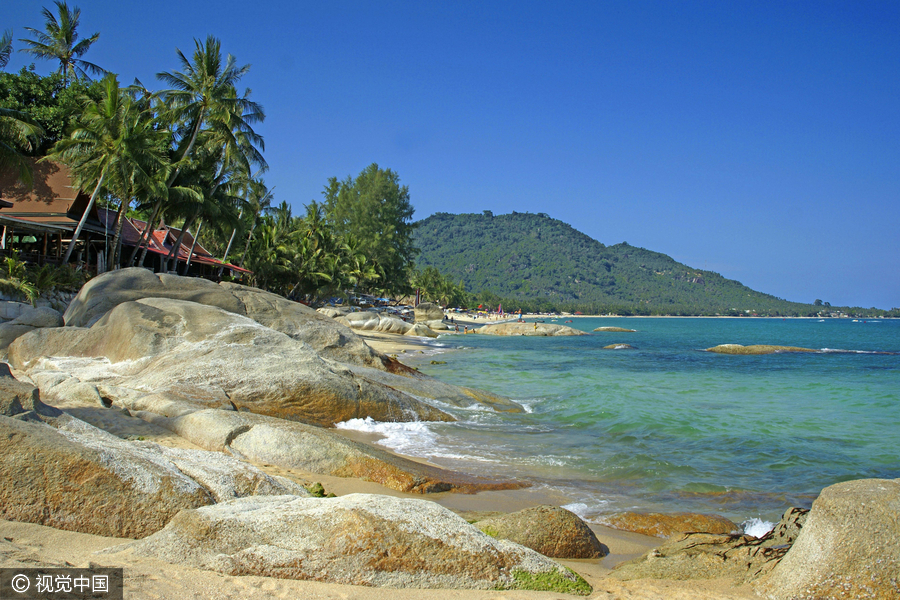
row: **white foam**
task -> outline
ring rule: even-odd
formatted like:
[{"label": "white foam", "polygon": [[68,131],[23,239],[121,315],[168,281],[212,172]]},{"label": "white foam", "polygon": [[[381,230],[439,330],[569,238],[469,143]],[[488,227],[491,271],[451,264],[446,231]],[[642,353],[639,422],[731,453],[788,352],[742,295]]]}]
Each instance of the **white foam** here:
[{"label": "white foam", "polygon": [[772,522],[762,520],[758,518],[751,518],[744,521],[740,524],[744,534],[753,536],[758,538],[762,537],[774,529],[776,524]]},{"label": "white foam", "polygon": [[561,508],[565,509],[575,514],[584,520],[586,517],[588,510],[588,505],[584,503],[575,502],[570,504],[562,505]]},{"label": "white foam", "polygon": [[435,446],[436,434],[430,430],[426,422],[405,422],[401,423],[389,422],[378,422],[369,417],[363,419],[356,418],[335,424],[335,428],[353,430],[369,433],[374,433],[384,437],[375,443],[399,452],[409,454],[419,454]]}]

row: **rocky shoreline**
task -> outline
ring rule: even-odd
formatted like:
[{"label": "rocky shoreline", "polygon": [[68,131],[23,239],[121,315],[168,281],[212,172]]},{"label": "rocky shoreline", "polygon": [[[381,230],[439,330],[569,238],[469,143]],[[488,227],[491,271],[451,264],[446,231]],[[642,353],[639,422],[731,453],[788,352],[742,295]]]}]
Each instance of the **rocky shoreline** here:
[{"label": "rocky shoreline", "polygon": [[[373,592],[375,588],[408,588],[419,597],[430,597],[423,589],[453,589],[464,598],[543,597],[541,591],[604,598],[900,598],[900,480],[865,480],[842,483],[825,489],[808,514],[789,511],[776,531],[761,539],[729,532],[692,533],[697,523],[672,531],[668,541],[591,526],[556,506],[530,507],[520,515],[455,513],[440,505],[441,497],[470,493],[474,507],[493,494],[515,493],[529,482],[486,480],[400,457],[346,437],[331,428],[340,421],[370,417],[378,421],[453,420],[440,405],[481,406],[488,410],[519,411],[521,407],[504,397],[439,382],[372,348],[338,319],[252,288],[127,269],[96,277],[73,299],[61,321],[47,313],[0,325],[0,340],[11,368],[0,374],[0,531],[0,566],[82,564],[126,567],[126,589],[136,596],[203,597],[197,585],[216,585],[223,597],[291,597],[328,584],[341,586],[341,597],[406,597],[396,591]],[[74,545],[66,554],[43,540],[65,539]],[[150,573],[170,578],[152,584]]]}]

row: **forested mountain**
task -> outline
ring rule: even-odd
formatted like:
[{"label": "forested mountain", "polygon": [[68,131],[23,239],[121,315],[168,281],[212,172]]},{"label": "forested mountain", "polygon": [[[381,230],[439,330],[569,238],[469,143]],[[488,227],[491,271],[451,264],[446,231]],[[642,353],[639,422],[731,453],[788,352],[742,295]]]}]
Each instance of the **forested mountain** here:
[{"label": "forested mountain", "polygon": [[416,261],[419,267],[434,266],[453,281],[462,281],[469,292],[487,301],[504,299],[506,308],[521,307],[525,310],[580,310],[587,313],[650,314],[742,314],[797,315],[816,314],[822,307],[790,302],[756,291],[713,272],[696,269],[677,262],[666,255],[623,243],[607,246],[574,229],[569,225],[544,214],[516,213],[495,216],[486,211],[482,214],[460,214],[437,213],[417,224],[415,241],[421,252]]}]

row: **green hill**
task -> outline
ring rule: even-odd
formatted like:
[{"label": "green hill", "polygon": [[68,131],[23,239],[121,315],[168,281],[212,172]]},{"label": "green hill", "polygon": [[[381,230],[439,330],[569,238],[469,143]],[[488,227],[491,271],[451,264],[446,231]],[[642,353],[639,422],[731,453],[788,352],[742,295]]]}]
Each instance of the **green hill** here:
[{"label": "green hill", "polygon": [[419,267],[433,266],[454,281],[462,281],[468,291],[484,301],[502,300],[507,309],[580,311],[593,314],[612,312],[619,314],[726,314],[813,315],[822,309],[808,304],[793,303],[756,291],[713,272],[696,269],[677,262],[666,255],[623,243],[607,246],[574,229],[569,225],[544,214],[516,213],[495,216],[487,211],[483,214],[460,214],[438,213],[416,224],[415,241],[421,252],[416,262]]}]

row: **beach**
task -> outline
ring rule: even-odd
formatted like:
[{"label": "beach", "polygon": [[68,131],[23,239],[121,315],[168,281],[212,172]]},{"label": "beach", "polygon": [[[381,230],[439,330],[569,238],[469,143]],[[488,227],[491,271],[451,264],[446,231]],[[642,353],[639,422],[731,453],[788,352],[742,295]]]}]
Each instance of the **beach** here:
[{"label": "beach", "polygon": [[[339,329],[330,317],[261,293],[243,291],[264,302],[247,302],[257,320],[184,300],[157,298],[119,304],[92,328],[50,328],[16,341],[9,350],[15,384],[28,394],[7,407],[7,438],[27,441],[6,446],[7,468],[19,474],[4,483],[13,521],[0,521],[0,560],[4,566],[123,566],[129,596],[144,598],[320,597],[333,598],[561,598],[566,593],[494,590],[498,583],[477,581],[468,569],[480,559],[466,553],[450,570],[452,584],[398,585],[402,590],[352,585],[374,579],[327,573],[329,583],[316,571],[294,574],[255,563],[234,569],[214,567],[182,555],[139,551],[140,544],[155,544],[208,510],[251,508],[277,521],[286,502],[315,508],[314,531],[323,528],[321,519],[357,519],[368,510],[392,510],[386,531],[397,532],[447,522],[437,541],[471,536],[503,553],[526,549],[466,525],[544,505],[567,508],[600,548],[585,559],[557,558],[551,569],[569,568],[593,587],[592,598],[754,598],[754,590],[722,572],[675,581],[640,578],[621,582],[611,570],[667,544],[665,539],[607,526],[610,517],[623,512],[696,513],[727,516],[724,539],[740,542],[745,515],[772,526],[786,507],[807,505],[836,478],[892,478],[893,459],[879,444],[895,435],[893,327],[770,321],[565,319],[582,335],[535,338],[530,324],[511,329],[513,336],[443,333],[435,339]],[[142,468],[151,482],[181,476],[182,488],[211,496],[168,496],[148,514],[127,513],[111,521],[81,507],[131,501]],[[715,343],[798,343],[822,350],[795,356],[729,357],[704,351]],[[422,562],[408,539],[385,542],[378,531],[359,533],[378,553],[401,553],[410,562],[382,570],[392,576],[444,565],[438,558]],[[129,465],[112,478],[119,493],[94,483],[73,489],[64,463],[72,455],[99,474],[110,473],[106,465]],[[299,551],[303,533],[293,529],[283,546],[257,542],[258,529],[242,525],[249,547]],[[823,439],[821,410],[843,410],[841,447],[830,432]],[[54,499],[50,517],[33,511],[45,480]],[[756,417],[789,402],[795,411],[784,423]],[[305,557],[325,556],[324,570],[333,570],[329,544],[317,541]],[[76,319],[107,307],[74,301]],[[26,470],[33,459],[58,477],[35,477]],[[137,492],[138,503],[175,487],[168,485]],[[111,359],[94,351],[112,336]],[[335,499],[304,498],[317,486]],[[110,279],[117,281],[148,276],[136,270]],[[54,409],[40,407],[34,387]],[[587,336],[599,324],[619,326]],[[871,421],[872,405],[880,407],[878,424]],[[466,590],[469,576],[482,591]],[[123,550],[128,536],[142,541]],[[82,503],[72,492],[86,489]],[[837,366],[841,378],[827,380]],[[549,560],[531,551],[532,561]]]},{"label": "beach", "polygon": [[[387,589],[251,576],[230,576],[125,553],[110,555],[96,553],[131,541],[124,538],[112,538],[61,530],[34,524],[0,520],[0,566],[9,568],[105,566],[125,568],[125,597],[170,599],[295,598],[399,600],[456,598],[462,600],[541,599],[562,598],[565,594],[528,591],[510,591]],[[660,539],[592,524],[591,528],[610,552],[603,559],[557,560],[583,577],[595,588],[590,598],[647,600],[707,598],[742,599],[755,597],[749,589],[736,589],[727,581],[678,582],[664,581],[623,582],[607,579],[607,575],[616,564],[639,556],[661,543]],[[511,512],[560,499],[530,489],[481,492],[477,494],[440,493],[427,495],[407,494],[362,479],[324,476],[294,469],[284,469],[264,464],[255,465],[270,475],[286,477],[303,485],[321,481],[326,491],[340,496],[355,493],[367,493],[430,500],[449,508],[465,518],[474,518],[498,512]],[[55,403],[64,411],[124,439],[139,439],[174,448],[199,449],[195,445],[172,432],[120,411],[101,408],[82,401],[71,400]],[[387,338],[380,335],[376,338],[398,351],[409,348],[408,340]],[[360,441],[374,441],[374,436],[353,432],[342,433]],[[17,377],[27,379],[24,374],[16,372]]]}]

